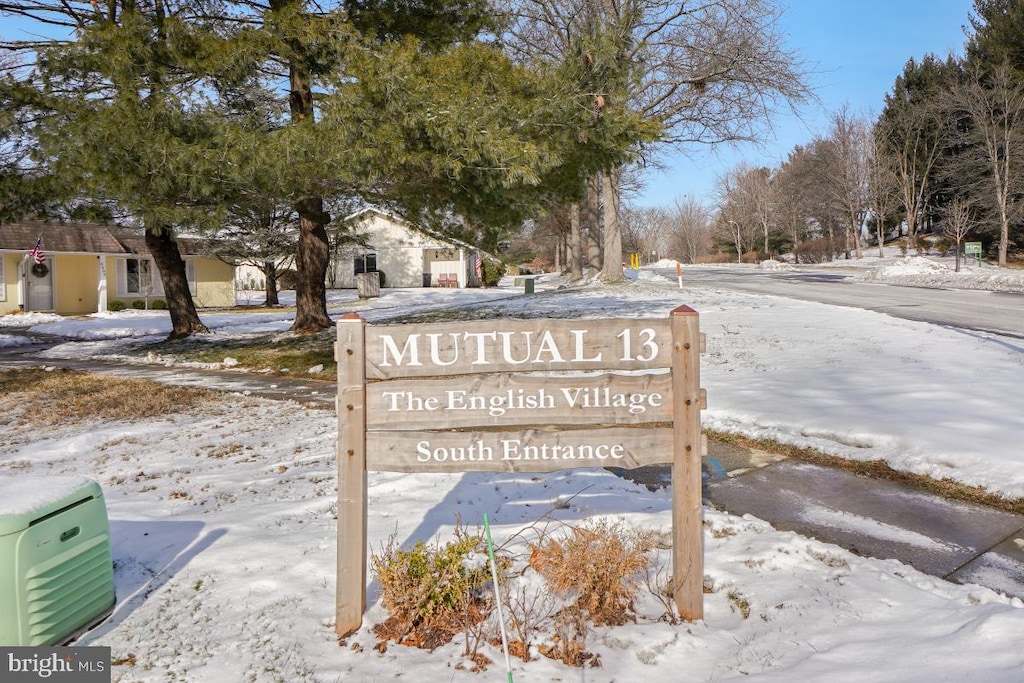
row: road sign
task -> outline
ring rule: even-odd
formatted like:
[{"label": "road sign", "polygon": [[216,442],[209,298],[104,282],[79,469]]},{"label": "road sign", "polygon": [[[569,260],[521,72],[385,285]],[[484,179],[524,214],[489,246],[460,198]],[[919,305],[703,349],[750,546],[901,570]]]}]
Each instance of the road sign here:
[{"label": "road sign", "polygon": [[982,253],[982,242],[964,242],[964,253],[967,255],[976,255],[980,256]]}]

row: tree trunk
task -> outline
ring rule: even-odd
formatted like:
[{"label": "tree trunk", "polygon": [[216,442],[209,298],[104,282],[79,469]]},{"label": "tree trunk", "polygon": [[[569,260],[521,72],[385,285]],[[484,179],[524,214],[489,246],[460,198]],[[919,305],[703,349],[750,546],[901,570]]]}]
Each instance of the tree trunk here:
[{"label": "tree trunk", "polygon": [[876,216],[877,224],[876,228],[877,232],[879,254],[879,258],[884,258],[884,240],[885,236],[884,217],[883,215]]},{"label": "tree trunk", "polygon": [[184,338],[196,333],[210,332],[199,318],[188,286],[185,265],[177,245],[173,239],[169,228],[147,228],[145,232],[145,243],[153,258],[161,278],[172,326],[168,340]]},{"label": "tree trunk", "polygon": [[296,316],[290,331],[305,334],[312,334],[331,327],[333,323],[326,310],[326,290],[325,281],[329,258],[329,246],[326,226],[331,217],[323,211],[323,200],[318,197],[310,197],[295,203],[299,216],[300,231],[296,255]]},{"label": "tree trunk", "polygon": [[620,200],[618,179],[619,175],[616,170],[601,174],[602,215],[603,238],[603,265],[602,280],[606,283],[619,283],[625,281],[622,265],[623,257],[621,234],[619,219],[619,206]]},{"label": "tree trunk", "polygon": [[586,254],[586,277],[595,279],[601,272],[600,219],[601,208],[600,203],[601,184],[599,176],[595,175],[588,179],[581,217],[582,228],[584,235]]},{"label": "tree trunk", "polygon": [[[997,186],[996,195],[999,212],[1000,232],[1000,237],[998,247],[998,260],[997,262],[1000,267],[1007,267],[1009,227],[1009,220],[1007,206],[1007,193],[1003,191],[1002,186]],[[998,184],[1000,179],[997,175],[996,179]]]},{"label": "tree trunk", "polygon": [[[300,218],[300,231],[296,254],[296,318],[290,330],[296,333],[311,334],[330,327],[334,324],[326,312],[326,288],[325,283],[329,258],[329,242],[325,226],[330,222],[330,216],[323,211],[323,201],[321,196],[306,196],[296,202],[294,206]],[[287,41],[292,54],[289,58],[289,113],[293,125],[303,122],[313,123],[315,116],[308,66],[306,62],[307,50],[300,40],[294,38]],[[270,0],[271,12],[282,12],[292,6],[301,6],[300,0]]]},{"label": "tree trunk", "polygon": [[574,281],[583,279],[583,264],[581,226],[581,207],[577,204],[573,204],[569,206],[570,228],[569,240],[567,252],[568,267],[570,279]]},{"label": "tree trunk", "polygon": [[265,306],[268,307],[280,305],[277,280],[277,263],[273,260],[266,260],[264,264],[263,272],[265,277]]}]

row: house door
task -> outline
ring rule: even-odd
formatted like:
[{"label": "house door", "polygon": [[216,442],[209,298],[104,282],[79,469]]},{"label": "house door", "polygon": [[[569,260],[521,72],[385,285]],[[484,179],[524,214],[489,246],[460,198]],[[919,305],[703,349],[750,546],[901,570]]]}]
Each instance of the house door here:
[{"label": "house door", "polygon": [[26,264],[25,278],[26,282],[26,311],[48,311],[54,309],[53,296],[53,274],[51,265],[52,260],[48,259],[44,264]]}]

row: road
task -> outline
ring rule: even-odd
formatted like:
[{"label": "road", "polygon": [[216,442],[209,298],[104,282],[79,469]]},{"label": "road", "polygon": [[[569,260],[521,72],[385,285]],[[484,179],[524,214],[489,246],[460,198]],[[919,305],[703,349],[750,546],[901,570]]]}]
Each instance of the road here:
[{"label": "road", "polygon": [[[870,310],[906,319],[1024,339],[1024,294],[1015,293],[916,287],[899,285],[857,282],[852,279],[857,271],[838,268],[818,269],[803,267],[795,271],[776,271],[751,268],[702,267],[684,269],[683,285],[696,285],[778,296]],[[674,268],[656,271],[671,280],[676,281],[676,272]]]}]

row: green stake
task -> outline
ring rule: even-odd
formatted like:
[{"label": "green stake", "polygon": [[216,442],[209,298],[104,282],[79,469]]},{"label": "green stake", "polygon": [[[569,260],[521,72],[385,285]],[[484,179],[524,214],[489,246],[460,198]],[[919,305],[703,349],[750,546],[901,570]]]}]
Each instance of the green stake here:
[{"label": "green stake", "polygon": [[489,522],[487,513],[483,513],[483,517],[486,535],[488,553],[492,577],[492,582],[494,586],[495,602],[498,618],[503,650],[505,657],[508,683],[513,683],[513,676],[505,627],[500,596],[499,581]]}]

